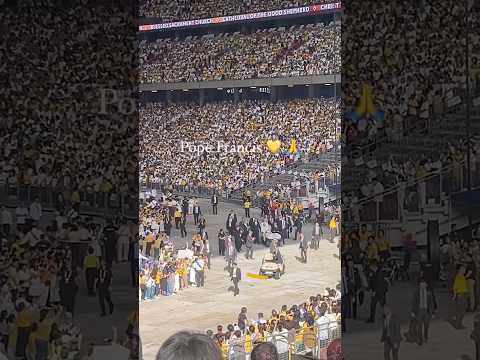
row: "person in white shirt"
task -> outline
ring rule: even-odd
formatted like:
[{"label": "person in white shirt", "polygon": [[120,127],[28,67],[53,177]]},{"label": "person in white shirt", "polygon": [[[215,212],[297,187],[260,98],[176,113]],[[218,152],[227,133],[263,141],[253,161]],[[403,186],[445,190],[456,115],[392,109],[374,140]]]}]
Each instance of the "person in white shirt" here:
[{"label": "person in white shirt", "polygon": [[205,261],[200,257],[199,257],[195,259],[193,263],[193,267],[195,270],[196,277],[195,281],[198,287],[202,287],[204,286],[205,274],[204,269],[205,271]]},{"label": "person in white shirt", "polygon": [[279,323],[276,330],[272,333],[275,345],[279,354],[283,354],[288,353],[289,346],[288,341],[288,330],[284,328],[283,328],[282,324]]},{"label": "person in white shirt", "polygon": [[24,232],[25,228],[26,220],[29,214],[28,209],[25,205],[24,203],[20,203],[17,207],[15,212],[16,216],[16,221],[17,227],[19,231]]},{"label": "person in white shirt", "polygon": [[[117,257],[117,261],[122,262],[128,260],[128,250],[129,244],[131,240],[131,227],[127,224],[126,220],[123,219],[118,231],[118,236]],[[158,231],[158,224],[157,226],[157,233]]]},{"label": "person in white shirt", "polygon": [[11,212],[7,210],[3,205],[0,210],[0,224],[2,228],[3,233],[8,236],[10,233],[13,224],[13,220]]},{"label": "person in white shirt", "polygon": [[83,242],[87,242],[88,241],[92,238],[92,234],[90,230],[88,229],[86,224],[82,222],[83,223],[79,223],[78,226],[79,240]]},{"label": "person in white shirt", "polygon": [[40,203],[38,198],[36,198],[34,202],[30,205],[29,213],[29,217],[31,220],[39,222],[41,220],[42,214],[42,206]]},{"label": "person in white shirt", "polygon": [[63,226],[67,221],[66,217],[61,212],[57,212],[56,215],[55,220],[57,225],[57,229],[61,229]]},{"label": "person in white shirt", "polygon": [[38,228],[38,224],[34,223],[32,228],[25,236],[24,240],[28,242],[32,247],[34,246],[43,239],[44,234],[42,230]]},{"label": "person in white shirt", "polygon": [[319,340],[318,348],[323,348],[327,345],[329,337],[329,326],[330,320],[327,315],[326,311],[326,307],[322,306],[321,310],[320,315],[316,321],[316,323],[318,330],[318,342]]}]

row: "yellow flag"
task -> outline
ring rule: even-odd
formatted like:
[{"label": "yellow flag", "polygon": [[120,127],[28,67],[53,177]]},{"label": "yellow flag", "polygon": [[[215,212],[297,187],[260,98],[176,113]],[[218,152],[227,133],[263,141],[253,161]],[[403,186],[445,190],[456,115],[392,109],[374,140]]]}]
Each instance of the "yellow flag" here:
[{"label": "yellow flag", "polygon": [[296,139],[292,139],[290,144],[289,151],[292,154],[294,154],[298,152]]},{"label": "yellow flag", "polygon": [[248,272],[247,275],[248,278],[263,280],[267,280],[268,278],[268,276],[264,275],[256,274]]},{"label": "yellow flag", "polygon": [[370,85],[366,83],[364,83],[362,91],[362,94],[359,100],[356,110],[357,113],[362,115],[367,114],[374,114],[376,111],[373,100],[372,90]]}]

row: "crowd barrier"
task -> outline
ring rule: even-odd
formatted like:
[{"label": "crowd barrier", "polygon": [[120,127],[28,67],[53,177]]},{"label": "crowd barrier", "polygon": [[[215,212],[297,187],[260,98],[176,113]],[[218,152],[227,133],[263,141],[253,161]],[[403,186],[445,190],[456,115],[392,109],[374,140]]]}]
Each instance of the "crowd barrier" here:
[{"label": "crowd barrier", "polygon": [[[420,212],[427,206],[440,206],[445,197],[467,189],[467,170],[465,162],[452,166],[438,173],[429,174],[423,178],[405,186],[396,185],[393,189],[388,189],[381,194],[364,199],[359,199],[359,205],[361,209],[359,216],[361,222],[398,221],[403,213],[415,213]],[[472,189],[480,187],[480,168],[476,166],[471,175],[471,185]],[[345,220],[349,221],[353,219],[353,212],[351,207],[344,212]]]},{"label": "crowd barrier", "polygon": [[[37,200],[41,203],[44,209],[54,209],[67,208],[72,205],[71,199],[72,191],[67,189],[24,185],[14,186],[8,184],[0,187],[0,203],[7,206],[14,207],[21,203],[29,204]],[[138,214],[138,198],[127,193],[117,193],[93,192],[79,191],[80,202],[78,205],[78,212],[83,215],[110,216],[121,214],[126,217],[136,217]]]},{"label": "crowd barrier", "polygon": [[[314,359],[325,360],[342,360],[343,356],[340,343],[341,337],[341,328],[340,321],[331,321],[323,325],[316,324],[315,326],[298,330],[291,330],[283,334],[276,334],[267,337],[264,341],[273,343],[276,347],[279,354],[279,360],[291,360],[294,355],[307,355]],[[252,344],[252,340],[234,342],[223,347],[222,350],[225,360],[250,360],[251,351],[257,343]]]}]

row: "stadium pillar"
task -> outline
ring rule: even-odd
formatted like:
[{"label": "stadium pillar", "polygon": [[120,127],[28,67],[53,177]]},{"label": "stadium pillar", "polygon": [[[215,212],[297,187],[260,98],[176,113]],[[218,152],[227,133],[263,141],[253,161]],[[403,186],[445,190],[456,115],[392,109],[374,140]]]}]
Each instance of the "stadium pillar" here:
[{"label": "stadium pillar", "polygon": [[313,84],[308,87],[308,97],[311,99],[315,97],[315,84],[314,86]]},{"label": "stadium pillar", "polygon": [[234,102],[235,104],[239,102],[240,100],[240,94],[239,90],[240,90],[239,88],[235,88],[234,91]]},{"label": "stadium pillar", "polygon": [[277,101],[277,92],[278,88],[274,86],[273,85],[270,89],[270,100],[273,104],[274,103]]},{"label": "stadium pillar", "polygon": [[202,106],[204,105],[205,101],[205,89],[199,89],[199,105]]},{"label": "stadium pillar", "polygon": [[167,104],[171,104],[172,102],[172,98],[173,92],[168,90],[166,92],[166,100]]}]

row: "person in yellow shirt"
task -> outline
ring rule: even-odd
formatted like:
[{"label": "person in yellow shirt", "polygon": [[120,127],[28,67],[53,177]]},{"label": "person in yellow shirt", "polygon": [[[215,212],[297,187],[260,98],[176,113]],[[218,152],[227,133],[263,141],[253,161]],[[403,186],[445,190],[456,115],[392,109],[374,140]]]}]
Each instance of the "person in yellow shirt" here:
[{"label": "person in yellow shirt", "polygon": [[368,241],[368,237],[371,235],[367,228],[366,224],[362,224],[359,233],[358,231],[359,239],[359,243],[361,250],[365,251],[367,246]]},{"label": "person in yellow shirt", "polygon": [[155,278],[155,296],[159,296],[160,294],[161,282],[162,276],[162,272],[160,271],[156,271]]},{"label": "person in yellow shirt", "polygon": [[250,218],[250,209],[252,205],[252,204],[249,198],[247,198],[247,199],[244,203],[245,214],[246,218]]},{"label": "person in yellow shirt", "polygon": [[139,279],[139,285],[141,292],[141,299],[144,300],[145,298],[146,283],[148,279],[148,274],[147,276],[146,272],[142,272]]},{"label": "person in yellow shirt", "polygon": [[152,246],[153,246],[153,256],[155,260],[158,260],[160,256],[160,249],[162,246],[163,241],[163,237],[162,234],[158,234]]},{"label": "person in yellow shirt", "polygon": [[374,240],[374,237],[372,236],[371,235],[368,239],[366,253],[367,258],[369,261],[370,262],[378,260],[379,257],[377,245]]},{"label": "person in yellow shirt", "polygon": [[182,213],[180,209],[178,208],[177,207],[174,213],[174,217],[175,227],[178,231],[180,223],[182,215]]},{"label": "person in yellow shirt", "polygon": [[[30,329],[30,332],[28,338],[28,342],[26,350],[27,359],[37,359],[36,352],[36,344],[38,327],[37,323],[33,323]],[[47,355],[48,357],[48,352]]]},{"label": "person in yellow shirt", "polygon": [[336,237],[337,231],[337,221],[335,216],[332,216],[332,217],[329,223],[330,232],[331,236],[330,238],[330,242],[333,242],[335,235]]},{"label": "person in yellow shirt", "polygon": [[245,352],[246,354],[250,354],[252,350],[253,346],[252,345],[252,336],[248,330],[245,336]]},{"label": "person in yellow shirt", "polygon": [[17,336],[18,332],[17,329],[15,315],[13,314],[9,314],[11,315],[7,318],[8,330],[8,343],[7,345],[8,349],[8,353],[13,355],[15,352],[17,341]]},{"label": "person in yellow shirt", "polygon": [[83,267],[85,274],[86,283],[89,297],[95,296],[95,292],[94,288],[95,280],[97,275],[97,271],[99,267],[99,262],[98,257],[94,255],[94,249],[91,247],[89,247],[87,252],[89,253],[85,257],[83,263]]},{"label": "person in yellow shirt", "polygon": [[453,288],[453,298],[455,302],[455,316],[454,323],[456,328],[460,329],[464,328],[463,323],[463,319],[465,315],[467,307],[467,301],[468,289],[466,277],[465,278],[466,269],[464,265],[461,265],[458,270],[456,275],[454,279]]},{"label": "person in yellow shirt", "polygon": [[30,331],[33,324],[33,312],[26,307],[25,303],[21,302],[18,307],[18,311],[16,320],[17,334],[17,339],[15,353],[16,357],[25,358],[26,356],[26,351],[29,340]]},{"label": "person in yellow shirt", "polygon": [[386,259],[390,257],[390,242],[386,239],[384,230],[380,229],[378,232],[376,240],[377,247],[378,249],[379,255],[382,259]]},{"label": "person in yellow shirt", "polygon": [[37,329],[35,332],[35,336],[34,340],[36,357],[38,359],[47,359],[49,354],[49,345],[53,326],[61,317],[64,313],[60,309],[56,309],[56,313],[50,312],[44,309],[40,310],[40,315],[38,323],[36,325]]},{"label": "person in yellow shirt", "polygon": [[77,189],[76,189],[72,192],[71,197],[72,206],[77,213],[79,210],[80,204],[81,202],[80,195]]},{"label": "person in yellow shirt", "polygon": [[152,246],[155,240],[154,236],[152,232],[149,232],[146,237],[145,239],[146,243],[146,255],[148,256],[150,255]]}]

